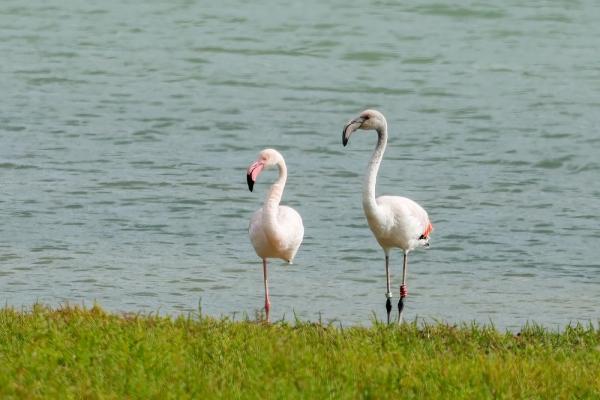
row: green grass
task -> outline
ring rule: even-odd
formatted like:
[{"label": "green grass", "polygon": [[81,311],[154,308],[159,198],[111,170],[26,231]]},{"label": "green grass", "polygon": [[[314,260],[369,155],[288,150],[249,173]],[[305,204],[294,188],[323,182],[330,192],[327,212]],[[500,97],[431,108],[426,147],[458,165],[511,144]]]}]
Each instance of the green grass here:
[{"label": "green grass", "polygon": [[570,326],[557,333],[535,326],[524,327],[519,335],[499,332],[493,328],[470,325],[463,326],[406,324],[401,327],[377,324],[369,328],[355,327],[347,328],[300,322],[292,325],[284,323],[267,324],[251,321],[233,322],[229,320],[204,317],[172,318],[149,315],[111,315],[96,307],[86,309],[75,307],[53,309],[35,305],[31,310],[22,312],[7,308],[0,310],[0,398],[61,398],[141,398],[257,398],[403,398],[600,398],[600,329],[590,326]]}]

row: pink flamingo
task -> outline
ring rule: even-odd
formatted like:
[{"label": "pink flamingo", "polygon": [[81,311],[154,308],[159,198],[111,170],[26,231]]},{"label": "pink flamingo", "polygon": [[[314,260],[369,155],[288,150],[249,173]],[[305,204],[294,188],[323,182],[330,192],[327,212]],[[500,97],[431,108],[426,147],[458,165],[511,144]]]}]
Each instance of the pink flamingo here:
[{"label": "pink flamingo", "polygon": [[279,167],[279,177],[272,185],[265,199],[264,205],[253,214],[249,227],[249,236],[257,255],[262,258],[264,279],[265,297],[265,309],[267,322],[269,322],[270,301],[267,274],[267,258],[280,258],[291,264],[303,239],[304,229],[301,216],[292,208],[285,206],[279,206],[287,178],[287,168],[283,156],[277,151],[273,149],[265,149],[260,152],[258,159],[250,165],[247,171],[247,183],[251,192],[258,176],[263,169],[275,166]]},{"label": "pink flamingo", "polygon": [[398,323],[402,323],[402,315],[404,307],[404,298],[408,295],[406,282],[407,262],[409,252],[419,247],[428,247],[429,236],[433,229],[426,211],[414,201],[404,197],[392,196],[385,196],[375,197],[376,178],[387,143],[387,122],[383,114],[375,110],[365,110],[356,118],[349,121],[343,129],[342,138],[343,145],[346,146],[351,135],[354,131],[359,129],[376,131],[378,135],[378,141],[369,163],[363,185],[362,202],[364,211],[370,228],[385,254],[385,263],[387,286],[386,299],[387,321],[390,322],[391,302],[392,294],[390,290],[389,255],[390,249],[396,247],[403,250],[404,255],[402,283],[400,287],[400,299],[398,303]]}]

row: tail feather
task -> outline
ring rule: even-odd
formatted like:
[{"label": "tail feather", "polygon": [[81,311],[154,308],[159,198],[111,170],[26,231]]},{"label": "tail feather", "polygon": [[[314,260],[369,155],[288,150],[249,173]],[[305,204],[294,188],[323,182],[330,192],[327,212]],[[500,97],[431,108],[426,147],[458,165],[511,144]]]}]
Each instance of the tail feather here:
[{"label": "tail feather", "polygon": [[419,239],[428,239],[430,234],[433,230],[433,225],[429,222],[425,230],[422,235],[421,235]]}]

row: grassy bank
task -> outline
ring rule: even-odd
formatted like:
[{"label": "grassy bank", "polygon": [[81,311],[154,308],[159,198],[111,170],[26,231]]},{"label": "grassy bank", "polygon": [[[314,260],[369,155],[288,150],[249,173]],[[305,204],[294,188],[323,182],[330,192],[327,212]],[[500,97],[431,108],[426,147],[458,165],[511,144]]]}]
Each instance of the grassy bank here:
[{"label": "grassy bank", "polygon": [[472,326],[454,327],[443,325],[417,327],[414,323],[401,327],[377,325],[371,328],[345,328],[301,323],[296,325],[237,322],[207,318],[171,318],[151,316],[129,316],[108,314],[96,307],[87,310],[71,307],[53,310],[38,305],[30,311],[0,310],[0,398],[301,398],[537,398],[600,398],[600,330],[593,327],[568,327],[561,333],[552,333],[538,327],[525,328],[518,336],[489,328]]}]

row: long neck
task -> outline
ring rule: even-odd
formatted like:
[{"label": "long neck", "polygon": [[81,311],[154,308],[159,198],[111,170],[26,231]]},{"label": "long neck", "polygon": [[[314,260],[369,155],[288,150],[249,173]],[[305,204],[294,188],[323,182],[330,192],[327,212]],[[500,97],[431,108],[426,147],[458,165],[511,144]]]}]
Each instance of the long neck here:
[{"label": "long neck", "polygon": [[279,174],[278,178],[272,185],[265,199],[263,207],[263,222],[266,232],[270,235],[276,236],[278,234],[277,227],[278,229],[277,219],[280,203],[287,178],[287,168],[284,160],[281,160],[278,164]]},{"label": "long neck", "polygon": [[377,129],[378,141],[368,165],[363,184],[363,194],[362,198],[364,211],[368,215],[372,215],[376,213],[377,207],[375,192],[376,182],[378,172],[387,143],[387,125],[385,122],[381,128]]}]

